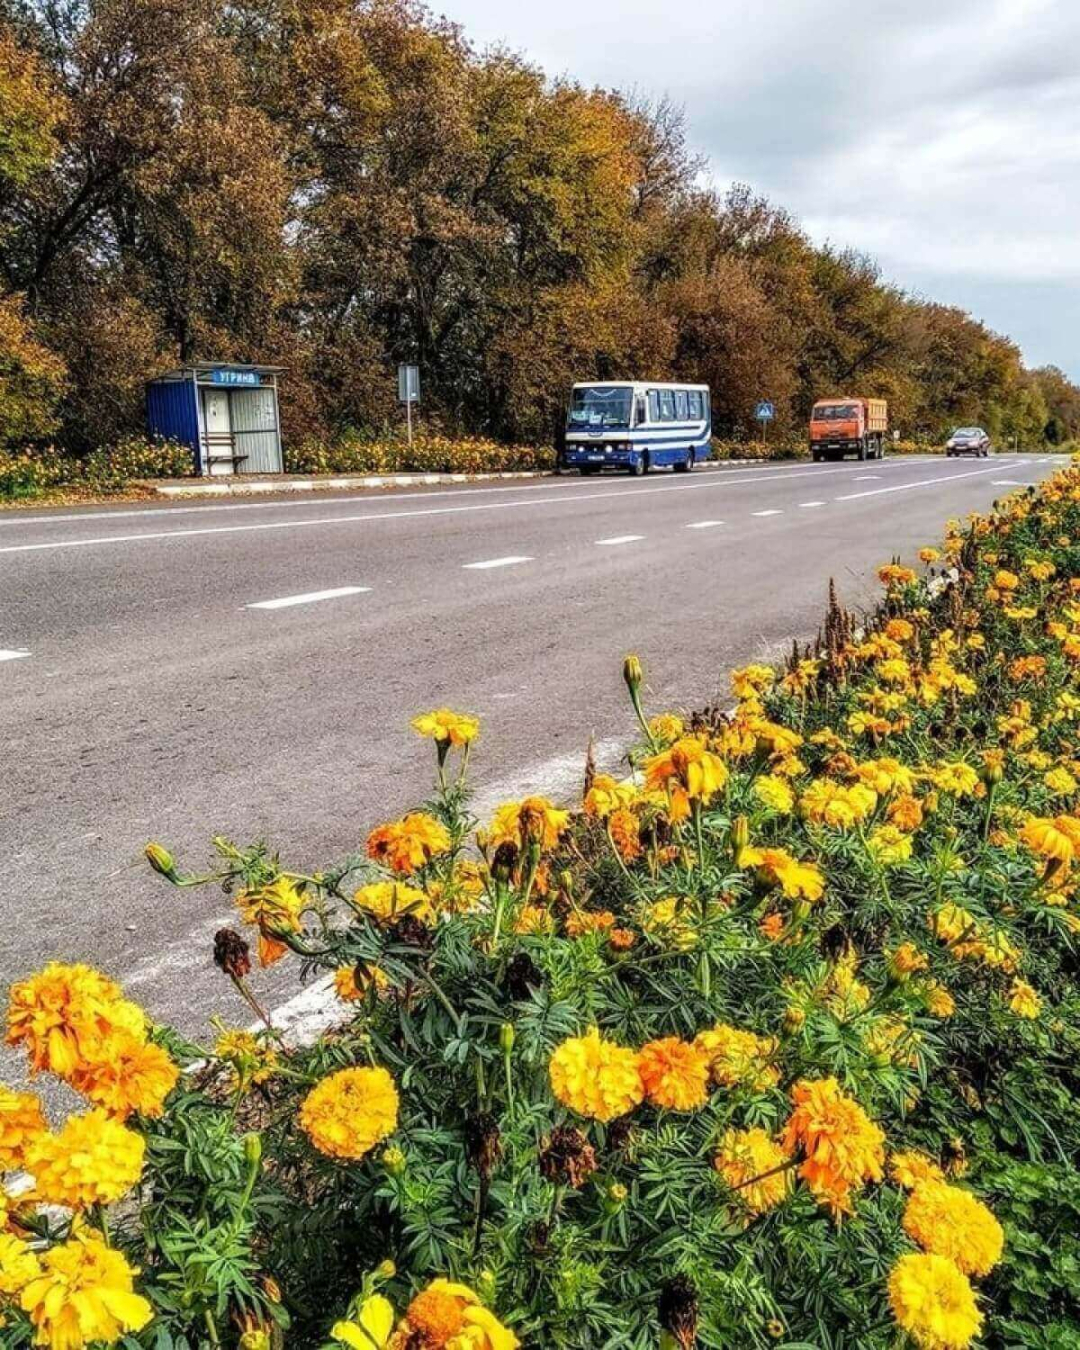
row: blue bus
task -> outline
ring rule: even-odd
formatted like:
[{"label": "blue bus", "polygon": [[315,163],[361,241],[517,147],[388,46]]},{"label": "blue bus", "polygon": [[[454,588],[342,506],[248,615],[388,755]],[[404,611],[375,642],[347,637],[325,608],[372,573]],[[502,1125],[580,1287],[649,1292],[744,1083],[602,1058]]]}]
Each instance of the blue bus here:
[{"label": "blue bus", "polygon": [[574,384],[566,425],[563,465],[578,468],[582,475],[598,473],[605,468],[624,469],[638,477],[655,467],[670,466],[677,472],[687,472],[709,455],[711,428],[710,398],[708,385],[618,381]]}]

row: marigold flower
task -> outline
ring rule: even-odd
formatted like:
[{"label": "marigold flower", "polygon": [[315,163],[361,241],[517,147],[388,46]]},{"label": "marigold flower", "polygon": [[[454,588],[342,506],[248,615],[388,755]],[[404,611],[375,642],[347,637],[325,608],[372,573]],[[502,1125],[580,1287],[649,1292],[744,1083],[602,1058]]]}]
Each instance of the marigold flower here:
[{"label": "marigold flower", "polygon": [[383,923],[390,924],[407,915],[429,925],[434,924],[436,915],[430,899],[423,891],[398,882],[375,882],[361,887],[354,893],[352,901],[354,907],[367,912]]},{"label": "marigold flower", "polygon": [[1080,850],[1080,820],[1070,816],[1059,815],[1053,818],[1030,816],[1019,832],[1020,841],[1036,855],[1069,865]]},{"label": "marigold flower", "polygon": [[90,1344],[112,1345],[128,1334],[138,1332],[149,1323],[153,1315],[151,1304],[133,1290],[133,1278],[136,1273],[120,1252],[107,1246],[95,1233],[83,1229],[67,1241],[46,1251],[40,1258],[41,1271],[23,1287],[19,1302],[35,1329],[35,1344],[58,1350],[78,1350]]},{"label": "marigold flower", "polygon": [[683,737],[668,749],[645,760],[644,765],[646,790],[667,789],[672,793],[674,818],[683,818],[688,811],[690,801],[698,800],[706,804],[728,781],[728,770],[722,760],[695,737]]},{"label": "marigold flower", "polygon": [[26,1151],[26,1166],[35,1179],[34,1198],[40,1202],[81,1209],[97,1204],[110,1204],[120,1199],[139,1182],[146,1148],[143,1137],[111,1118],[104,1110],[98,1108],[84,1114],[69,1116],[58,1133],[45,1132],[36,1138]]},{"label": "marigold flower", "polygon": [[95,1104],[123,1122],[134,1113],[149,1118],[160,1118],[164,1113],[164,1103],[179,1079],[179,1068],[162,1047],[122,1033],[114,1038],[108,1059],[84,1065],[71,1076],[71,1085]]},{"label": "marigold flower", "polygon": [[11,987],[9,995],[7,1044],[25,1047],[30,1057],[32,1073],[46,1069],[66,1079],[82,1064],[107,1057],[109,1040],[120,1030],[142,1037],[145,1033],[145,1019],[139,1007],[123,998],[119,985],[90,967],[51,962],[39,973]]},{"label": "marigold flower", "polygon": [[911,833],[918,829],[924,818],[923,806],[919,800],[912,795],[902,794],[890,801],[886,814],[888,822],[907,833]]},{"label": "marigold flower", "polygon": [[974,1292],[967,1278],[952,1261],[934,1254],[908,1253],[898,1259],[889,1277],[888,1290],[891,1309],[898,1325],[911,1336],[919,1350],[965,1350],[981,1331],[983,1318],[977,1306]]},{"label": "marigold flower", "polygon": [[597,774],[584,799],[583,805],[586,815],[599,820],[607,819],[612,813],[628,806],[634,799],[638,791],[632,782],[621,782],[606,774]]},{"label": "marigold flower", "polygon": [[765,775],[756,779],[751,787],[757,800],[770,810],[783,815],[790,814],[794,807],[795,797],[790,785],[782,778],[775,775]]},{"label": "marigold flower", "polygon": [[813,863],[798,861],[782,848],[764,848],[748,847],[740,850],[736,862],[740,868],[754,868],[760,880],[767,886],[779,886],[788,898],[803,900],[814,903],[820,899],[824,892],[825,879],[819,868]]},{"label": "marigold flower", "polygon": [[1077,781],[1067,769],[1059,765],[1046,772],[1043,780],[1046,787],[1056,795],[1069,796],[1077,791]]},{"label": "marigold flower", "polygon": [[908,1200],[903,1219],[904,1231],[926,1251],[950,1260],[966,1275],[985,1276],[1000,1261],[1004,1244],[1003,1228],[988,1207],[966,1190],[949,1184],[942,1180],[925,1180],[916,1185]]},{"label": "marigold flower", "polygon": [[608,827],[613,845],[624,862],[630,862],[641,856],[643,851],[640,841],[640,827],[638,819],[631,810],[625,808],[612,812],[608,819]]},{"label": "marigold flower", "polygon": [[705,1056],[714,1081],[721,1087],[749,1086],[758,1091],[765,1091],[779,1082],[779,1071],[770,1061],[777,1051],[777,1041],[724,1023],[717,1023],[711,1028],[697,1034],[694,1044]]},{"label": "marigold flower", "polygon": [[671,744],[681,738],[684,732],[684,724],[681,718],[673,714],[659,714],[650,719],[648,726],[649,732],[654,741],[664,744]]},{"label": "marigold flower", "polygon": [[302,928],[301,914],[307,903],[303,884],[284,876],[280,876],[265,885],[239,892],[234,900],[244,922],[259,928],[258,951],[260,963],[264,968],[273,965],[286,954],[288,947],[281,939],[282,935],[299,933]]},{"label": "marigold flower", "polygon": [[397,1332],[410,1345],[414,1340],[426,1350],[518,1350],[520,1343],[517,1337],[482,1305],[476,1293],[467,1286],[441,1279],[435,1280],[413,1299]]},{"label": "marigold flower", "polygon": [[372,1294],[364,1300],[353,1321],[338,1321],[331,1329],[331,1337],[354,1350],[383,1350],[388,1346],[396,1319],[392,1304],[382,1294]]},{"label": "marigold flower", "polygon": [[15,1234],[0,1232],[0,1308],[5,1301],[21,1293],[26,1284],[40,1273],[40,1266],[37,1256],[26,1241]]},{"label": "marigold flower", "polygon": [[327,1156],[348,1160],[359,1160],[397,1128],[399,1100],[393,1078],[384,1067],[355,1067],[341,1070],[323,1079],[311,1089],[301,1104],[298,1118],[301,1126],[315,1147]]},{"label": "marigold flower", "polygon": [[1028,1019],[1038,1018],[1042,1005],[1041,998],[1032,986],[1020,978],[1014,980],[1009,992],[1009,1007],[1016,1016]]},{"label": "marigold flower", "polygon": [[968,796],[973,794],[979,786],[980,778],[975,769],[960,761],[942,762],[928,773],[938,790],[958,796]]},{"label": "marigold flower", "polygon": [[34,1094],[14,1091],[0,1084],[0,1172],[17,1170],[24,1166],[27,1147],[40,1134],[47,1129],[39,1100]]},{"label": "marigold flower", "polygon": [[916,575],[913,570],[895,563],[879,566],[877,574],[879,579],[886,588],[891,589],[909,585],[916,580]]},{"label": "marigold flower", "polygon": [[993,580],[993,584],[996,589],[1004,591],[1011,591],[1016,589],[1019,585],[1019,578],[1016,574],[1004,569],[1000,569],[996,573]]},{"label": "marigold flower", "polygon": [[692,1111],[704,1106],[707,1102],[710,1067],[709,1059],[696,1043],[691,1044],[674,1037],[669,1037],[647,1043],[639,1052],[638,1067],[647,1098],[652,1104],[669,1110]]},{"label": "marigold flower", "polygon": [[781,1203],[792,1190],[793,1172],[785,1167],[790,1155],[759,1126],[743,1130],[727,1129],[714,1160],[714,1166],[751,1215],[759,1215]]},{"label": "marigold flower", "polygon": [[912,839],[894,824],[885,824],[872,831],[867,840],[867,850],[875,862],[884,867],[895,866],[911,859],[913,848]]},{"label": "marigold flower", "polygon": [[236,1083],[259,1085],[270,1080],[277,1069],[279,1060],[277,1049],[260,1036],[245,1030],[226,1030],[219,1036],[214,1048],[214,1055],[231,1066]]},{"label": "marigold flower", "polygon": [[813,781],[801,797],[799,804],[801,814],[808,820],[841,829],[847,829],[867,819],[877,806],[878,797],[875,791],[861,783],[845,786],[830,779],[824,778]]},{"label": "marigold flower", "polygon": [[482,844],[492,851],[503,843],[511,843],[520,849],[525,849],[530,831],[535,831],[535,837],[545,852],[556,848],[561,837],[569,825],[569,811],[556,809],[546,797],[532,796],[517,802],[504,803],[495,810],[491,824],[482,835]]},{"label": "marigold flower", "polygon": [[449,709],[444,708],[420,715],[412,719],[411,726],[419,735],[457,747],[467,746],[479,735],[479,719],[473,716],[454,712]]},{"label": "marigold flower", "polygon": [[548,1068],[553,1093],[560,1102],[579,1114],[605,1123],[627,1113],[641,1102],[645,1093],[636,1053],[601,1037],[598,1028],[593,1027],[582,1037],[565,1039],[553,1052]]},{"label": "marigold flower", "polygon": [[908,1190],[930,1181],[944,1182],[945,1175],[941,1168],[929,1157],[919,1151],[900,1151],[892,1154],[889,1159],[889,1175],[896,1184]]},{"label": "marigold flower", "polygon": [[752,664],[743,668],[732,671],[730,676],[732,689],[736,697],[742,700],[755,698],[772,687],[776,678],[776,674],[772,667],[759,664]]},{"label": "marigold flower", "polygon": [[866,1181],[882,1179],[884,1163],[884,1133],[865,1113],[857,1103],[842,1092],[836,1079],[800,1080],[790,1091],[794,1108],[780,1142],[788,1152],[802,1151],[803,1159],[799,1172],[816,1198],[837,1214],[852,1211],[852,1194]]},{"label": "marigold flower", "polygon": [[427,864],[435,857],[448,851],[451,846],[450,835],[443,823],[427,813],[414,812],[397,821],[390,822],[378,827],[370,833],[366,845],[368,857],[403,875],[410,875]]}]

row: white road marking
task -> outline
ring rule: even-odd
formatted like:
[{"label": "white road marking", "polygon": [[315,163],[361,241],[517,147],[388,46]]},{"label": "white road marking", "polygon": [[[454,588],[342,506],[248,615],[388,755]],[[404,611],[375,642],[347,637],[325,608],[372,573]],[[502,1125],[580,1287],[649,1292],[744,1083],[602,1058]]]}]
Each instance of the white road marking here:
[{"label": "white road marking", "polygon": [[766,517],[778,515],[783,513],[781,509],[765,509],[767,510],[757,511],[750,514],[756,517]]},{"label": "white road marking", "polygon": [[534,560],[532,557],[524,555],[512,555],[499,558],[480,561],[462,565],[467,570],[485,570],[518,564]]},{"label": "white road marking", "polygon": [[30,657],[31,652],[25,649],[0,649],[0,661],[7,661]]},{"label": "white road marking", "polygon": [[369,592],[371,588],[360,586],[347,586],[331,589],[278,598],[270,600],[251,603],[243,607],[250,609],[274,610],[298,605]]},{"label": "white road marking", "polygon": [[799,508],[804,509],[815,508],[824,506],[826,502],[817,500],[815,501],[810,501],[799,503]]},{"label": "white road marking", "polygon": [[646,537],[642,535],[622,535],[596,540],[595,543],[600,546],[614,546],[640,541]]},{"label": "white road marking", "polygon": [[1017,480],[992,480],[992,486],[1023,486],[1026,485]]},{"label": "white road marking", "polygon": [[853,481],[859,482],[866,481],[878,481],[881,475],[862,475],[854,477]]},{"label": "white road marking", "polygon": [[949,475],[890,486],[884,488],[867,490],[859,493],[842,495],[836,498],[836,502],[850,501],[882,494],[928,486],[935,486],[942,483],[978,476],[983,476],[990,472],[995,472],[997,469],[984,469],[966,473]]},{"label": "white road marking", "polygon": [[[169,539],[347,524],[521,508],[541,505],[594,501],[604,499],[723,487],[751,485],[765,481],[815,477],[847,472],[844,468],[823,469],[806,466],[788,472],[764,471],[741,477],[720,472],[684,483],[658,484],[647,487],[623,487],[606,490],[574,493],[566,491],[525,500],[486,502],[448,507],[435,507],[323,517],[309,519],[262,522],[255,524],[216,526],[78,538],[0,547],[0,555]],[[854,495],[872,495],[876,491],[892,491],[950,481],[951,477],[942,477]],[[37,517],[36,524],[48,524],[48,518]],[[483,495],[492,490],[482,489],[472,495]]]},{"label": "white road marking", "polygon": [[705,520],[686,524],[686,528],[697,529],[704,529],[723,525],[726,523],[721,520]]}]

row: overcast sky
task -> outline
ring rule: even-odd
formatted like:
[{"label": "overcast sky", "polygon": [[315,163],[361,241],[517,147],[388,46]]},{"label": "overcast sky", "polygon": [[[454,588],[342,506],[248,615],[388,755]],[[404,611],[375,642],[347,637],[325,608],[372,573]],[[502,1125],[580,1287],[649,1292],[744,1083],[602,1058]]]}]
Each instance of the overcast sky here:
[{"label": "overcast sky", "polygon": [[1055,363],[1080,380],[1080,0],[688,0],[549,0],[515,5],[495,0],[431,0],[479,46],[500,42],[524,53],[548,71],[593,84],[668,96],[685,107],[692,146],[706,154],[717,185],[743,180],[794,212],[814,238],[862,248],[877,257],[887,277],[914,292],[966,308],[1019,343],[1030,365]]}]

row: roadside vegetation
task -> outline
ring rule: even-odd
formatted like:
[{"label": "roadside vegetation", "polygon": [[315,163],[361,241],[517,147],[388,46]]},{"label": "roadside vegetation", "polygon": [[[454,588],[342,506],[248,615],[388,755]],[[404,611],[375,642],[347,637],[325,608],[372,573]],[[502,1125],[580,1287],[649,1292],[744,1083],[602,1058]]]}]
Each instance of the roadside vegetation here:
[{"label": "roadside vegetation", "polygon": [[141,432],[146,377],[192,357],[280,363],[286,445],[318,444],[337,459],[400,426],[393,367],[402,360],[420,364],[425,424],[433,435],[551,448],[572,380],[640,376],[708,382],[719,437],[752,440],[757,399],[775,402],[778,438],[798,442],[815,398],[855,392],[889,399],[891,423],[912,439],[937,445],[956,424],[982,422],[998,444],[1060,444],[1080,434],[1080,392],[1058,369],[1025,370],[1016,346],[961,311],[906,295],[885,281],[871,258],[811,241],[788,212],[742,185],[723,193],[702,186],[693,138],[676,109],[554,78],[507,50],[478,51],[460,29],[409,0],[325,0],[298,13],[282,0],[197,0],[179,7],[170,0],[33,0],[6,8],[0,36],[0,447],[54,444],[77,458]]},{"label": "roadside vegetation", "polygon": [[[212,958],[235,992],[236,1015],[197,1045],[151,1023],[109,978],[81,966],[54,964],[10,989],[6,1037],[35,1072],[63,1080],[86,1108],[49,1131],[33,1092],[0,1091],[0,1161],[34,1185],[7,1198],[0,1256],[5,1345],[189,1347],[370,1346],[404,1350],[815,1347],[1070,1350],[1080,1344],[1080,911],[1076,891],[1080,833],[1080,468],[1070,468],[985,515],[950,524],[943,546],[922,551],[920,570],[884,563],[880,607],[858,619],[832,599],[818,641],[777,669],[754,664],[734,672],[726,705],[685,717],[651,705],[638,659],[624,662],[633,745],[624,777],[586,766],[581,806],[566,810],[538,795],[507,803],[479,823],[469,812],[469,768],[484,739],[476,718],[443,708],[416,716],[411,733],[431,740],[435,787],[414,811],[358,835],[356,854],[313,873],[296,871],[269,846],[216,839],[213,865],[198,873],[154,843],[146,855],[180,907],[198,886],[220,888],[236,916],[214,939]],[[263,1009],[257,969],[284,963],[303,981],[323,977],[339,1023],[308,1046],[290,1045]]]}]

